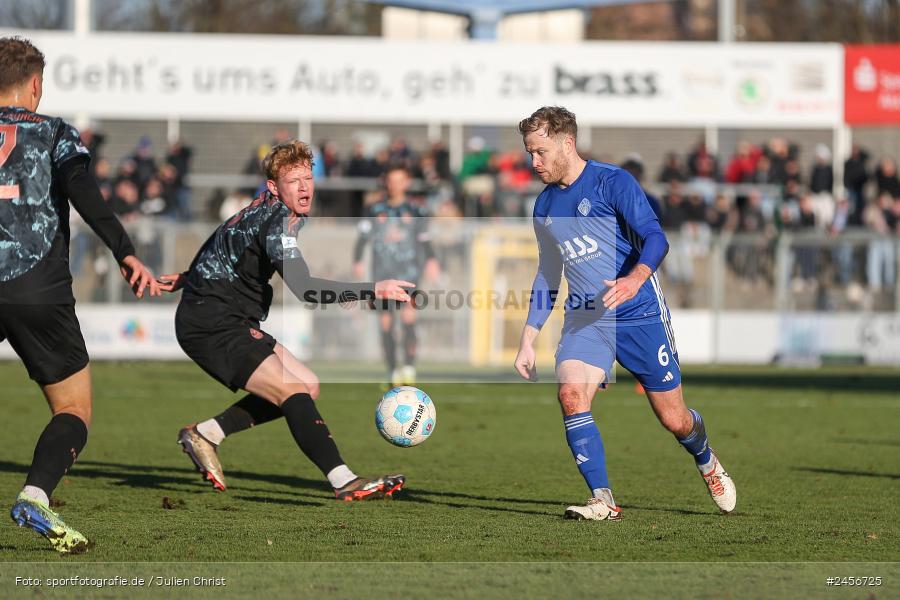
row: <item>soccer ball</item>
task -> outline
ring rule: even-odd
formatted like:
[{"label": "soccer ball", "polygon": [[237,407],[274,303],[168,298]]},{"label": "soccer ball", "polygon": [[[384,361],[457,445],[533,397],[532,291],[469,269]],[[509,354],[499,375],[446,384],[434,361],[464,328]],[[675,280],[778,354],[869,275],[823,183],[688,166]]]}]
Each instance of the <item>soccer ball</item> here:
[{"label": "soccer ball", "polygon": [[376,408],[375,415],[375,424],[380,434],[390,443],[400,447],[408,447],[420,444],[429,438],[433,432],[436,424],[436,412],[434,404],[426,393],[419,389],[409,386],[403,386],[392,389],[383,395]]}]

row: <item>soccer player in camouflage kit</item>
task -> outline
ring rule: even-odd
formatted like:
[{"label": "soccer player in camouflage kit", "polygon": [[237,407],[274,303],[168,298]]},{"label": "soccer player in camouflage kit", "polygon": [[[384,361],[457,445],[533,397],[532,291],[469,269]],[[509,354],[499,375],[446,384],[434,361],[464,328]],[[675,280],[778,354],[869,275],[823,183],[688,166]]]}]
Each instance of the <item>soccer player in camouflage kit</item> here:
[{"label": "soccer player in camouflage kit", "polygon": [[[407,193],[411,182],[409,172],[401,165],[390,167],[385,175],[386,199],[372,205],[359,225],[359,234],[354,250],[354,275],[359,278],[364,276],[363,253],[367,244],[372,243],[372,272],[374,280],[394,277],[417,283],[423,274],[429,281],[438,278],[440,267],[431,244],[426,215],[421,208],[409,201]],[[410,302],[399,309],[402,333],[402,344],[404,361],[402,369],[397,368],[395,327],[396,303],[380,303],[379,322],[382,346],[391,386],[415,384],[415,362],[417,346],[416,323],[417,312]]]},{"label": "soccer player in camouflage kit", "polygon": [[268,188],[254,201],[218,228],[201,248],[187,273],[161,277],[165,292],[185,288],[176,316],[176,336],[185,353],[215,379],[233,391],[243,389],[249,393],[220,415],[181,429],[178,440],[197,468],[216,489],[225,491],[226,483],[216,449],[226,436],[284,416],[297,445],[327,478],[338,500],[363,500],[390,496],[406,482],[402,475],[387,475],[373,479],[359,477],[345,464],[314,401],[319,397],[319,381],[315,374],[259,326],[265,320],[272,300],[271,278],[277,271],[296,297],[306,302],[321,303],[382,299],[408,302],[410,282],[395,280],[361,283],[346,283],[312,277],[296,240],[307,219],[313,203],[314,183],[312,174],[313,156],[309,146],[296,140],[276,145],[262,161]]},{"label": "soccer player in camouflage kit", "polygon": [[39,384],[54,415],[39,438],[24,486],[10,512],[15,523],[44,535],[60,553],[77,553],[88,549],[88,540],[50,509],[49,496],[85,446],[92,413],[92,395],[89,359],[75,311],[69,266],[69,201],[114,254],[122,273],[140,299],[148,286],[152,296],[161,293],[150,271],[135,257],[132,242],[103,199],[96,181],[88,171],[90,156],[74,128],[61,119],[36,113],[42,94],[44,59],[42,53],[24,38],[0,38],[0,234],[0,342],[6,339],[22,360],[31,378]]}]

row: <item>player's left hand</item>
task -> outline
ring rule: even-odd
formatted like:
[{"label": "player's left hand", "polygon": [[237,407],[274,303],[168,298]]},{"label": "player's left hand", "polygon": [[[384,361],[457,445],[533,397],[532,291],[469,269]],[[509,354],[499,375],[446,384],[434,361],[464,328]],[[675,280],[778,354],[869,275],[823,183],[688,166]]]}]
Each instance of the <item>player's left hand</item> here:
[{"label": "player's left hand", "polygon": [[624,277],[613,280],[604,280],[603,283],[609,288],[602,300],[604,305],[608,310],[612,310],[635,297],[646,279],[640,275],[635,273],[631,273]]},{"label": "player's left hand", "polygon": [[128,282],[137,298],[142,298],[145,290],[149,286],[150,296],[161,296],[161,290],[153,274],[136,256],[131,255],[123,259],[120,265],[120,271],[122,275]]}]

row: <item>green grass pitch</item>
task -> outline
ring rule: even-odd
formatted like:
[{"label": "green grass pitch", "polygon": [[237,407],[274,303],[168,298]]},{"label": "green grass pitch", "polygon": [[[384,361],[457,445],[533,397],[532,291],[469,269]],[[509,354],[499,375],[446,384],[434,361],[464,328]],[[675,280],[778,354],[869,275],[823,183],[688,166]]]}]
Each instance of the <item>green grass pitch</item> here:
[{"label": "green grass pitch", "polygon": [[[324,384],[319,405],[348,464],[360,474],[406,473],[408,487],[393,501],[338,503],[314,466],[299,452],[282,421],[268,424],[227,439],[220,452],[230,490],[218,494],[203,482],[174,441],[179,427],[214,415],[237,398],[188,363],[95,363],[95,418],[87,448],[55,492],[62,516],[96,542],[91,552],[78,557],[56,557],[40,537],[6,522],[0,528],[0,589],[14,588],[11,578],[39,573],[226,574],[232,581],[224,590],[195,587],[197,595],[236,592],[244,585],[348,597],[359,591],[347,574],[376,579],[385,572],[403,572],[450,597],[522,597],[522,586],[539,597],[563,585],[575,595],[603,589],[700,597],[748,597],[731,588],[708,588],[704,582],[743,581],[762,596],[889,597],[900,592],[900,393],[900,372],[874,369],[783,370],[767,368],[685,368],[687,403],[704,414],[710,439],[737,484],[739,501],[734,515],[718,515],[688,455],[658,424],[629,379],[596,396],[594,410],[607,449],[609,473],[625,519],[617,523],[564,521],[561,516],[566,505],[586,501],[587,492],[567,448],[553,384],[422,384],[436,402],[439,420],[432,440],[415,449],[396,449],[380,439],[373,425],[374,406],[381,393],[376,385]],[[0,363],[0,401],[4,410],[0,486],[10,503],[22,485],[36,440],[49,415],[39,391],[18,363]],[[882,587],[825,588],[826,576],[883,576]],[[125,593],[106,588],[92,591],[96,595]],[[452,586],[453,579],[466,578],[467,586]]]}]

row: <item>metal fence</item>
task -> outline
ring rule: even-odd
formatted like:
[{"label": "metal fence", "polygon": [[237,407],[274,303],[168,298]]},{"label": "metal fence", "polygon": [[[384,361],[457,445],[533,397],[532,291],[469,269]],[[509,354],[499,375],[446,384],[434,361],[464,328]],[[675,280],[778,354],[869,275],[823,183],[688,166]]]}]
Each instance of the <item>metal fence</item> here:
[{"label": "metal fence", "polygon": [[[900,237],[882,237],[865,230],[852,230],[835,237],[818,231],[765,234],[713,234],[701,227],[691,232],[667,233],[671,248],[659,272],[671,308],[703,308],[717,310],[833,311],[900,311]],[[184,270],[198,249],[215,228],[215,223],[178,223],[159,219],[147,218],[127,225],[140,257],[158,274]],[[473,236],[487,228],[531,236],[531,225],[520,219],[432,219],[436,251],[444,265],[445,287],[466,290],[472,265],[480,258],[471,254]],[[91,231],[82,226],[73,228],[71,264],[77,297],[84,302],[130,302],[128,291],[115,269],[110,255]],[[318,219],[315,226],[306,229],[300,238],[316,249],[306,256],[312,271],[335,278],[351,278],[351,250],[357,233],[354,219]],[[532,275],[533,265],[519,265]]]}]

